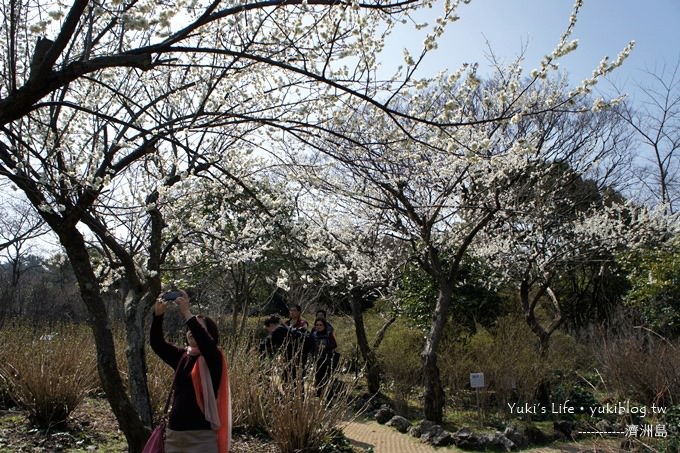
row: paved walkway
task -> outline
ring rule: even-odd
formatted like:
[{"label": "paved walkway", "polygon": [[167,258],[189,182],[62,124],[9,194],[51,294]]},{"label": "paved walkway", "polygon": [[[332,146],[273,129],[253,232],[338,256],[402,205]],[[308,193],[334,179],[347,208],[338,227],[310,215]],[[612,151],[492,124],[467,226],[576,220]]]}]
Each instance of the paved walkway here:
[{"label": "paved walkway", "polygon": [[[354,446],[366,449],[372,446],[374,453],[451,453],[464,451],[452,446],[437,449],[406,434],[400,433],[393,428],[381,425],[374,421],[355,421],[347,424],[343,429],[344,434]],[[523,450],[527,453],[595,453],[619,452],[618,446],[619,440],[608,439],[604,440],[593,439],[588,441]]]},{"label": "paved walkway", "polygon": [[423,443],[418,439],[412,437],[407,434],[400,433],[393,428],[381,425],[374,421],[368,421],[364,422],[350,422],[343,430],[344,434],[354,446],[364,448],[372,447],[375,453],[433,453],[443,451]]}]

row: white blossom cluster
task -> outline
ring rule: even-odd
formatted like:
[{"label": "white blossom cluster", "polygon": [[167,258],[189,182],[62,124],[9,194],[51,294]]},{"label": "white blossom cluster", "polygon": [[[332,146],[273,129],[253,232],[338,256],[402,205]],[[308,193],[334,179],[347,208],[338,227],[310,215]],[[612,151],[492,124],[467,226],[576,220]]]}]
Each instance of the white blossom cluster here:
[{"label": "white blossom cluster", "polygon": [[[87,5],[73,40],[54,65],[54,70],[138,53],[151,48],[154,70],[145,71],[125,66],[104,68],[73,81],[46,96],[45,103],[14,123],[2,140],[12,149],[3,164],[14,176],[35,182],[29,189],[35,194],[36,207],[56,224],[67,218],[77,221],[83,211],[105,228],[97,242],[115,241],[135,257],[133,264],[140,279],[157,276],[158,269],[148,269],[144,237],[149,233],[150,217],[158,213],[168,222],[164,232],[168,238],[183,237],[181,253],[172,259],[184,263],[197,262],[209,251],[220,265],[259,259],[268,249],[272,232],[250,208],[242,191],[254,182],[266,185],[266,177],[259,179],[248,173],[258,166],[246,156],[272,148],[267,136],[282,128],[314,129],[327,120],[322,113],[335,102],[349,102],[355,91],[365,93],[376,67],[376,56],[393,24],[421,4],[332,4],[321,2],[285,3],[271,8],[238,0],[220,3],[182,0],[162,2],[148,0],[130,3],[118,1]],[[28,33],[0,37],[5,47],[16,51],[12,59],[1,59],[3,74],[9,75],[0,89],[2,98],[30,78],[30,63],[37,37],[56,38],[71,6],[58,0],[25,0],[16,5],[21,11],[16,25]],[[259,204],[276,217],[288,202],[275,190],[257,193]],[[98,272],[110,285],[121,276],[121,262],[98,263]],[[204,196],[224,197],[223,204],[210,211]],[[244,184],[225,184],[221,170]],[[187,202],[184,214],[175,210]],[[193,177],[201,171],[206,182]]]},{"label": "white blossom cluster", "polygon": [[[377,58],[393,26],[421,4],[384,4],[301,2],[263,8],[240,0],[219,3],[179,0],[162,3],[149,0],[130,3],[93,4],[80,22],[84,33],[58,61],[56,67],[118,55],[146,46],[165,46],[166,53],[154,55],[155,69],[105,68],[72,82],[10,128],[3,140],[13,152],[1,165],[14,176],[30,180],[38,209],[48,218],[65,219],[86,212],[107,228],[105,233],[133,255],[136,272],[141,279],[155,278],[162,269],[150,269],[145,242],[154,216],[162,217],[164,244],[177,240],[168,261],[179,270],[197,266],[223,268],[264,261],[285,246],[304,258],[332,286],[392,280],[396,270],[408,259],[432,264],[438,252],[470,248],[480,256],[496,259],[503,269],[516,269],[515,263],[533,263],[543,273],[554,263],[592,249],[584,238],[595,228],[613,237],[636,229],[600,223],[621,217],[592,207],[559,223],[572,200],[555,198],[561,187],[544,184],[559,164],[584,180],[608,166],[611,147],[597,132],[598,121],[621,100],[587,97],[596,83],[623,62],[633,48],[633,42],[612,62],[605,58],[590,78],[571,88],[558,71],[558,60],[578,48],[571,36],[580,0],[558,45],[527,78],[519,60],[500,68],[487,80],[482,80],[474,63],[430,78],[417,78],[417,65],[456,18],[457,1],[445,1],[440,19],[417,27],[429,29],[419,56],[404,52],[404,66],[389,80],[376,80]],[[2,59],[3,69],[20,84],[30,76],[31,47],[38,35],[54,36],[65,19],[65,3],[28,0],[22,2],[29,32],[15,40],[19,64],[12,71]],[[272,279],[281,289],[310,276],[282,265]],[[98,272],[109,285],[122,277],[122,262],[98,262]]]},{"label": "white blossom cluster", "polygon": [[[558,71],[558,60],[578,47],[570,37],[581,2],[577,2],[569,25],[556,48],[527,80],[518,61],[499,69],[489,80],[481,81],[475,65],[466,65],[451,74],[442,73],[430,80],[410,82],[391,102],[405,117],[384,116],[370,106],[357,107],[336,102],[332,111],[333,136],[304,137],[318,152],[292,158],[291,162],[308,169],[296,175],[325,195],[323,209],[342,213],[355,231],[373,231],[376,237],[392,240],[390,252],[407,253],[429,267],[443,251],[466,250],[493,263],[498,272],[489,276],[489,287],[523,275],[529,267],[537,275],[549,274],[558,264],[620,249],[625,243],[632,247],[640,241],[629,235],[610,240],[585,241],[583,231],[595,228],[606,231],[602,224],[588,224],[600,217],[611,220],[617,218],[596,200],[609,182],[601,175],[609,175],[618,158],[617,139],[602,111],[615,106],[621,100],[589,99],[588,94],[599,79],[621,64],[632,48],[632,42],[611,65],[607,61],[588,79],[574,89]],[[588,202],[578,194],[565,194],[564,186],[590,187],[592,177],[594,186]],[[618,232],[647,231],[648,223],[636,222],[627,226],[619,222]],[[406,51],[404,57],[407,67],[417,61]],[[425,118],[437,119],[427,123],[414,120]],[[354,256],[350,250],[343,249],[348,257]]]}]

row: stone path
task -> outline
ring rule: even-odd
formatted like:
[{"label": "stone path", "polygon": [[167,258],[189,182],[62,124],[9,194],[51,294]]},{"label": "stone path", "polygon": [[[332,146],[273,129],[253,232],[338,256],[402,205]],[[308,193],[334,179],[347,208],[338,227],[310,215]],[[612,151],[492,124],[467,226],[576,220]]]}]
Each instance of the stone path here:
[{"label": "stone path", "polygon": [[441,452],[442,448],[438,450],[433,447],[421,442],[417,439],[405,434],[400,433],[394,429],[380,424],[374,421],[359,422],[355,421],[350,423],[343,428],[343,432],[353,445],[358,447],[365,448],[372,447],[375,453],[428,453]]},{"label": "stone path", "polygon": [[[344,434],[354,446],[366,449],[372,446],[374,453],[451,453],[464,451],[452,446],[448,447],[436,448],[421,442],[417,439],[405,434],[400,433],[393,428],[381,425],[374,421],[354,421],[347,424],[343,429]],[[609,452],[613,453],[618,452],[618,440],[593,440],[563,445],[523,450],[527,453],[588,453],[595,452],[602,453]]]}]

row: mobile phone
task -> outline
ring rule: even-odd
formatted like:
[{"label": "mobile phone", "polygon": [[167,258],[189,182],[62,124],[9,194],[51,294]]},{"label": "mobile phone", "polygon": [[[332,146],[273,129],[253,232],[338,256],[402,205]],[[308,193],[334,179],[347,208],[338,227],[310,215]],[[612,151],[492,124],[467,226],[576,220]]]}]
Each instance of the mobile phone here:
[{"label": "mobile phone", "polygon": [[165,293],[162,296],[163,300],[168,301],[173,301],[175,300],[183,294],[181,292],[177,290],[173,290]]}]

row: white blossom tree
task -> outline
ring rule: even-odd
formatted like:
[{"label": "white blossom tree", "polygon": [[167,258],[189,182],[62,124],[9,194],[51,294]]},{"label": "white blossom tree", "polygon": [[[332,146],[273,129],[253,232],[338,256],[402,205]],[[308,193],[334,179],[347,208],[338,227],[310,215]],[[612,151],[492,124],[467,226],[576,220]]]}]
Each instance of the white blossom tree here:
[{"label": "white blossom tree", "polygon": [[[404,121],[397,126],[367,109],[339,109],[331,129],[325,135],[296,134],[295,138],[333,160],[334,165],[315,156],[303,163],[317,170],[310,178],[365,208],[354,210],[358,223],[380,225],[382,236],[394,238],[407,247],[412,257],[437,283],[439,295],[423,351],[424,411],[427,419],[441,422],[445,398],[437,364],[437,350],[443,335],[451,302],[462,282],[460,276],[462,260],[480,232],[493,227],[496,219],[513,216],[511,201],[527,174],[574,151],[567,136],[556,137],[556,119],[573,116],[575,124],[583,114],[608,108],[618,101],[589,100],[588,96],[599,79],[621,64],[632,47],[632,43],[611,63],[606,57],[590,78],[570,90],[564,80],[554,77],[557,59],[576,48],[576,43],[568,40],[576,19],[575,12],[569,26],[556,48],[529,77],[524,76],[519,60],[507,67],[501,67],[489,81],[482,83],[475,66],[466,66],[451,74],[440,74],[433,80],[412,81],[402,96],[395,96],[390,102],[411,117],[436,117],[437,121]],[[590,156],[581,155],[583,169]],[[541,177],[547,177],[548,171],[543,167]]]},{"label": "white blossom tree", "polygon": [[[323,128],[327,106],[335,102],[369,105],[393,115],[394,121],[408,117],[378,98],[395,80],[375,81],[376,55],[395,22],[422,4],[418,2],[334,2],[323,0],[232,2],[143,1],[104,3],[75,0],[68,6],[61,1],[27,0],[2,3],[0,115],[0,174],[23,192],[61,242],[72,266],[90,316],[97,350],[99,374],[111,406],[132,451],[140,450],[149,431],[143,379],[143,351],[131,346],[129,358],[132,399],[126,394],[116,361],[112,334],[100,287],[103,278],[116,272],[126,280],[125,302],[129,341],[140,345],[144,314],[160,288],[160,269],[172,243],[162,242],[166,219],[157,204],[164,188],[215,167],[234,149],[256,151],[268,145],[265,130],[294,131]],[[100,243],[98,256],[91,255],[90,237]],[[417,64],[395,77],[410,78]],[[438,24],[431,40],[444,29]],[[446,15],[456,4],[446,3]]]},{"label": "white blossom tree", "polygon": [[266,167],[270,164],[265,159],[242,155],[228,171],[222,163],[219,169],[211,169],[199,177],[188,178],[174,186],[159,199],[158,204],[165,213],[168,226],[166,233],[176,238],[177,244],[164,273],[192,283],[208,278],[215,290],[222,291],[227,299],[221,308],[232,310],[234,330],[244,330],[245,319],[254,300],[250,300],[255,287],[264,287],[270,279],[283,269],[291,272],[301,265],[302,248],[307,247],[299,236],[299,226],[295,220],[293,200],[284,183],[274,181]]},{"label": "white blossom tree", "polygon": [[[578,300],[569,300],[579,295],[561,291],[563,278],[581,271],[584,265],[597,266],[596,274],[605,275],[608,267],[614,267],[617,253],[649,243],[664,235],[663,218],[648,215],[645,210],[628,203],[610,187],[598,187],[597,181],[584,179],[587,169],[577,172],[568,166],[569,156],[565,155],[566,160],[548,163],[549,170],[526,171],[522,183],[515,188],[514,200],[507,199],[506,215],[497,217],[489,229],[481,232],[471,250],[489,264],[495,278],[490,279],[516,288],[525,321],[537,337],[540,354],[546,354],[551,336],[565,320],[564,309],[578,304]],[[578,145],[592,151],[600,145],[599,140],[608,138],[608,131],[587,130],[581,129],[588,142]],[[547,323],[539,319],[535,310],[542,305],[551,317]],[[574,131],[566,129],[562,133],[569,135]]]},{"label": "white blossom tree", "polygon": [[378,295],[388,295],[397,280],[400,272],[409,256],[403,249],[402,244],[386,235],[385,222],[368,222],[370,206],[358,203],[327,180],[320,180],[317,175],[304,172],[305,176],[297,174],[310,190],[306,195],[298,198],[300,220],[305,226],[305,241],[309,246],[304,250],[305,256],[316,269],[316,276],[326,285],[335,288],[349,303],[353,320],[358,349],[365,364],[368,393],[375,394],[380,391],[382,374],[375,351],[379,346],[387,329],[397,319],[391,316],[376,333],[373,341],[369,342],[363,317],[364,299]]}]

